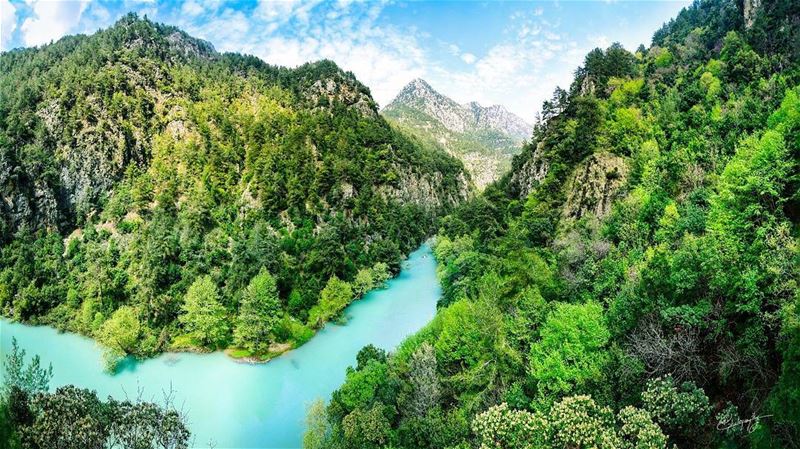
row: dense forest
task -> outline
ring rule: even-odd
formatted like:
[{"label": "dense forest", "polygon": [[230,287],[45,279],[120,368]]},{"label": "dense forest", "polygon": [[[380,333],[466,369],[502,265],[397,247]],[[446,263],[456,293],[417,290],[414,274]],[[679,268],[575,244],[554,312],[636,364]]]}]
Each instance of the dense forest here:
[{"label": "dense forest", "polygon": [[700,0],[654,34],[651,46],[631,52],[617,44],[589,52],[568,89],[558,89],[544,105],[529,145],[514,160],[512,172],[442,220],[435,247],[443,293],[435,320],[391,354],[366,346],[329,403],[310,408],[305,448],[617,448],[800,448],[800,239],[800,3],[793,0]]},{"label": "dense forest", "polygon": [[269,65],[256,57],[217,53],[209,43],[192,38],[176,28],[157,24],[130,14],[109,28],[90,36],[69,36],[47,46],[4,52],[0,57],[0,304],[3,316],[29,323],[45,324],[95,337],[108,348],[110,367],[126,354],[142,357],[169,350],[230,348],[235,356],[265,358],[305,342],[322,323],[335,317],[351,300],[382,284],[398,268],[401,258],[431,234],[436,217],[470,196],[470,182],[460,162],[439,151],[423,148],[394,130],[380,116],[367,88],[328,60],[289,69]]}]

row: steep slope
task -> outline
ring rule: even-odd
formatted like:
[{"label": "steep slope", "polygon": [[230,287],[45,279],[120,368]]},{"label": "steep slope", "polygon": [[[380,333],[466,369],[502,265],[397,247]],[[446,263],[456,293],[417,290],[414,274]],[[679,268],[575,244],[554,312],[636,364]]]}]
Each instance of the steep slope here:
[{"label": "steep slope", "polygon": [[[274,324],[263,330],[259,348],[263,354],[265,342],[300,342],[305,334],[302,324],[326,283],[338,286],[379,262],[396,268],[401,257],[428,236],[436,216],[462,201],[470,193],[461,163],[440,151],[422,148],[391,129],[378,112],[367,88],[328,60],[291,69],[273,67],[252,56],[217,53],[209,43],[194,39],[177,29],[129,15],[110,28],[89,36],[72,36],[42,47],[0,54],[0,205],[0,304],[5,315],[100,336],[121,309],[138,324],[134,340],[117,349],[124,353],[149,354],[177,345],[223,347],[231,343],[242,298],[263,267],[276,280],[280,305],[262,320]],[[352,295],[316,312],[323,320],[352,299]],[[193,309],[187,291],[202,299]],[[252,347],[248,339],[236,337],[236,345]],[[192,317],[213,326],[199,329]]]},{"label": "steep slope", "polygon": [[512,172],[444,219],[435,248],[444,294],[433,323],[390,355],[366,347],[326,410],[328,447],[354,448],[375,445],[423,448],[453,447],[508,448],[797,448],[800,440],[800,169],[800,2],[787,0],[762,1],[706,0],[693,3],[654,35],[652,45],[632,53],[617,45],[589,52],[568,90],[559,89],[543,107],[542,121],[535,125],[532,140],[514,160]]},{"label": "steep slope", "polygon": [[483,107],[475,102],[460,104],[434,90],[428,83],[421,79],[416,79],[403,88],[394,100],[381,110],[381,114],[399,128],[415,136],[429,146],[442,148],[452,155],[462,160],[477,186],[481,189],[491,182],[497,179],[510,168],[511,157],[519,151],[525,139],[530,137],[531,127],[521,119],[498,105]]}]

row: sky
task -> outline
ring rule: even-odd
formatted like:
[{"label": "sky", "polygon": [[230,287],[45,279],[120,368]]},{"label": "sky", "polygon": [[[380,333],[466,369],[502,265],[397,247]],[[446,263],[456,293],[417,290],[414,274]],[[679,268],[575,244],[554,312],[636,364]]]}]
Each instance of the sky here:
[{"label": "sky", "polygon": [[156,21],[180,27],[192,35],[211,42],[217,50],[253,54],[272,64],[292,67],[310,61],[329,58],[367,85],[381,107],[389,103],[404,85],[416,78],[424,78],[438,91],[460,102],[477,101],[483,105],[501,104],[530,123],[557,86],[567,87],[587,51],[619,42],[632,52],[641,44],[649,45],[653,33],[692,0],[652,1],[406,1],[234,0],[111,0],[63,1],[45,0],[0,0],[0,50],[43,45],[69,34],[88,34],[111,25],[125,14],[132,11]]}]

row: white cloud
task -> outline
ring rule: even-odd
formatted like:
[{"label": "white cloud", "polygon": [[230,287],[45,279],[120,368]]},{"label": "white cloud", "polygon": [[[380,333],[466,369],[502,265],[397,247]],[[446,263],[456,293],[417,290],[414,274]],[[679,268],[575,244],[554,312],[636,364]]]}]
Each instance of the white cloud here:
[{"label": "white cloud", "polygon": [[428,63],[425,53],[417,41],[418,32],[414,29],[397,29],[376,24],[384,4],[343,1],[331,3],[289,1],[281,2],[261,0],[249,16],[227,8],[217,12],[214,20],[199,25],[190,18],[177,24],[192,34],[212,42],[218,50],[243,52],[256,55],[268,63],[292,67],[311,61],[330,58],[345,70],[351,71],[368,87],[379,104],[385,105],[413,78],[425,76]]},{"label": "white cloud", "polygon": [[[321,0],[310,0],[306,1],[298,0],[259,0],[258,4],[254,11],[254,17],[271,23],[277,23],[281,24],[286,23],[293,19],[307,25],[311,12],[318,4]],[[336,8],[329,10],[330,19],[334,19],[340,16],[342,11],[347,10],[349,3],[339,3]]]},{"label": "white cloud", "polygon": [[469,64],[473,64],[476,60],[477,59],[475,55],[471,53],[463,53],[460,57],[465,63]]},{"label": "white cloud", "polygon": [[201,14],[205,11],[205,8],[201,5],[193,0],[188,0],[183,3],[181,8],[181,12],[188,15],[193,17],[197,16]]},{"label": "white cloud", "polygon": [[67,33],[77,25],[84,11],[88,5],[88,1],[71,1],[29,0],[28,4],[32,7],[33,16],[26,18],[20,28],[25,46],[34,46],[44,44],[59,38]]},{"label": "white cloud", "polygon": [[16,28],[16,7],[7,0],[0,0],[0,51],[6,50],[9,45],[12,34]]},{"label": "white cloud", "polygon": [[548,40],[560,40],[561,38],[561,36],[559,34],[551,32],[547,31],[549,32],[545,32],[544,35]]},{"label": "white cloud", "polygon": [[588,40],[593,47],[598,47],[602,49],[609,47],[611,43],[608,37],[604,35],[597,36],[588,36]]},{"label": "white cloud", "polygon": [[500,104],[531,123],[544,101],[550,98],[557,85],[566,88],[571,83],[574,71],[580,63],[587,48],[569,40],[567,34],[560,32],[557,25],[542,19],[538,10],[526,15],[521,13],[512,16],[511,24],[505,33],[510,39],[496,44],[464,70],[454,71],[446,67],[433,67],[430,81],[437,86],[443,86],[444,93],[460,102],[475,101],[485,105]]}]

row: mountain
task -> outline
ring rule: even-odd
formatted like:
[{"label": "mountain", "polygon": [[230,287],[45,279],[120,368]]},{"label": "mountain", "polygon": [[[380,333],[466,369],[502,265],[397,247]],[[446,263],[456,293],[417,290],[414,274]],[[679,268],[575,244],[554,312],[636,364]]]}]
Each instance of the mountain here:
[{"label": "mountain", "polygon": [[[210,43],[196,39],[178,29],[128,15],[113,26],[89,36],[68,36],[50,45],[0,54],[0,305],[3,315],[28,322],[45,323],[99,338],[118,354],[150,355],[168,349],[242,347],[261,357],[270,354],[269,346],[285,347],[302,343],[312,328],[320,325],[363,291],[398,267],[400,259],[429,235],[438,216],[469,197],[468,178],[461,163],[439,150],[422,147],[391,128],[379,114],[368,88],[328,60],[289,69],[272,66],[252,56],[216,52]],[[271,288],[277,289],[267,317],[255,313],[241,301],[272,297]],[[358,272],[360,284],[353,295],[321,295],[336,302],[320,302],[321,291],[345,293]],[[111,331],[124,328],[137,330],[121,346]],[[247,323],[262,327],[255,333],[239,329]],[[252,296],[259,287],[268,292]]]},{"label": "mountain", "polygon": [[512,171],[443,218],[434,246],[443,293],[434,321],[388,354],[367,346],[324,412],[326,426],[314,425],[322,447],[507,448],[799,448],[800,437],[800,3],[795,0],[697,0],[654,33],[651,45],[630,51],[617,44],[588,52],[572,83],[545,102],[530,141],[513,161]]},{"label": "mountain", "polygon": [[460,104],[436,91],[423,79],[415,79],[401,90],[395,99],[380,111],[383,116],[398,127],[416,137],[429,146],[442,148],[463,162],[479,189],[497,179],[510,168],[511,157],[519,152],[525,139],[529,138],[532,128],[525,121],[498,105],[484,107],[475,102]]}]

